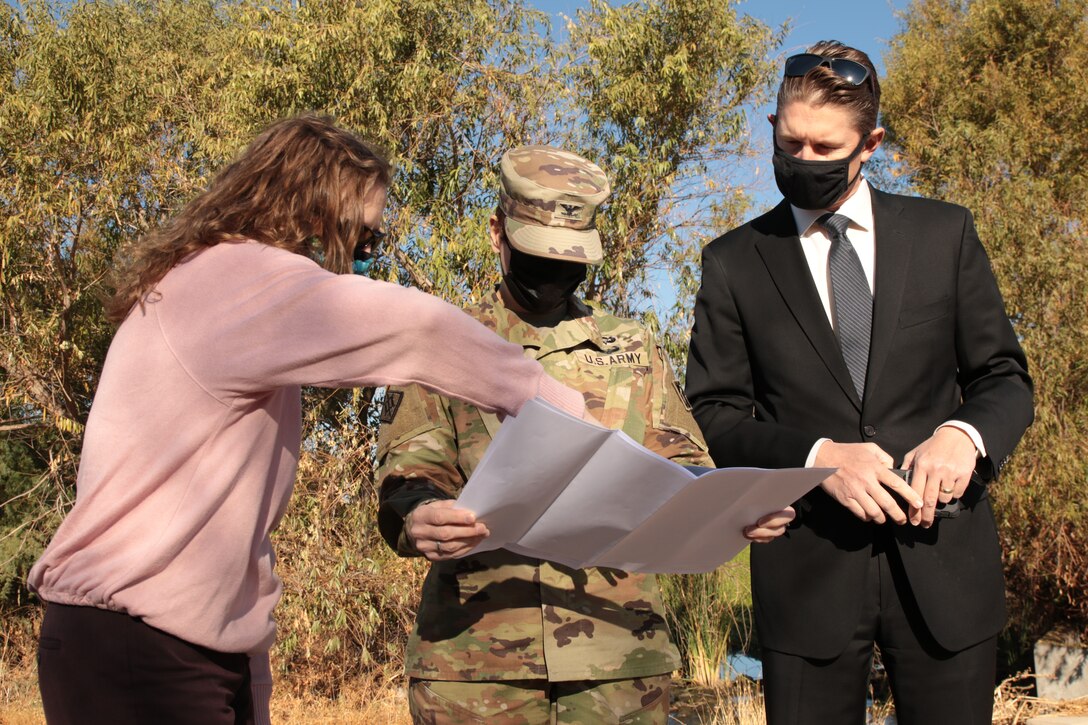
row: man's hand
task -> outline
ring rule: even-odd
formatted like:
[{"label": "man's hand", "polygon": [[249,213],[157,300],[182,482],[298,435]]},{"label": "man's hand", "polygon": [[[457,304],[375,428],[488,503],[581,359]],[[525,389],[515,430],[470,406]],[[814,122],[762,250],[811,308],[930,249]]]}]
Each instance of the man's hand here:
[{"label": "man's hand", "polygon": [[452,500],[438,500],[423,504],[412,510],[406,519],[406,535],[418,551],[431,561],[448,560],[462,556],[488,536],[489,532],[485,525],[476,521],[474,513],[466,509],[456,508],[456,502]]},{"label": "man's hand", "polygon": [[942,426],[928,439],[905,455],[903,468],[912,470],[911,486],[923,499],[924,505],[920,507],[912,506],[910,512],[910,522],[928,529],[933,524],[937,502],[945,503],[962,496],[969,483],[976,463],[977,451],[973,442],[966,433],[952,426]]},{"label": "man's hand", "polygon": [[763,516],[752,525],[745,527],[743,533],[748,540],[758,543],[767,543],[780,536],[785,532],[788,524],[795,518],[796,514],[792,507],[786,507],[785,509]]},{"label": "man's hand", "polygon": [[891,456],[874,443],[852,443],[844,444],[826,440],[818,450],[814,463],[816,467],[838,468],[837,472],[821,482],[820,486],[829,494],[861,520],[882,523],[889,517],[899,525],[907,522],[907,516],[887,489],[895,491],[913,506],[922,507],[922,499],[905,481],[890,470],[894,462]]}]

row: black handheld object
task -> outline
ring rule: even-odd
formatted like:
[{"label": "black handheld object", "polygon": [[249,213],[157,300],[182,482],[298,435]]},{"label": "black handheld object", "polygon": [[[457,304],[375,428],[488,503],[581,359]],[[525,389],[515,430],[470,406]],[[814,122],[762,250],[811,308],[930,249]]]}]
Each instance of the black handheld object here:
[{"label": "black handheld object", "polygon": [[[947,503],[938,502],[934,518],[956,518],[963,510],[973,508],[976,503],[988,495],[988,490],[986,485],[978,475],[977,472],[973,472],[969,483],[962,496]],[[912,470],[892,469],[892,472],[910,484],[911,480]],[[894,496],[904,512],[909,512],[909,504],[893,491],[888,491]]]}]

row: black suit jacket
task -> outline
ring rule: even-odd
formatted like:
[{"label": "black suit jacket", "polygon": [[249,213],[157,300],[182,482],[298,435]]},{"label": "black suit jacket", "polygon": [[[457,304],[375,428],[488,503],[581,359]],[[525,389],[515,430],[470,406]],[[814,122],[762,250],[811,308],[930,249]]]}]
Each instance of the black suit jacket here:
[{"label": "black suit jacket", "polygon": [[[874,313],[865,401],[859,400],[804,257],[792,213],[787,203],[710,243],[705,249],[688,362],[687,393],[717,466],[801,467],[817,439],[877,443],[900,463],[906,452],[930,436],[941,423],[954,418],[978,429],[988,452],[977,468],[985,480],[993,480],[1033,418],[1032,380],[968,210],[933,200],[885,194],[874,189],[875,277]],[[752,547],[752,573],[757,623],[763,645],[789,653],[822,658],[838,656],[856,629],[877,524],[862,522],[818,488],[798,503],[799,521],[774,543]],[[922,614],[936,640],[949,651],[962,649],[1000,632],[1005,616],[1002,565],[992,512],[985,498],[955,519],[940,519],[931,529],[888,524]]]}]

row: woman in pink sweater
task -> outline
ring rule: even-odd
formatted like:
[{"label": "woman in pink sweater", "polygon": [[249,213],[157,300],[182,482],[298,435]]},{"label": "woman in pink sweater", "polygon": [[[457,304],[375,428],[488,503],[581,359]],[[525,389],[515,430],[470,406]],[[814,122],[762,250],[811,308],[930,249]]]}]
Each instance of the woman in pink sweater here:
[{"label": "woman in pink sweater", "polygon": [[378,238],[390,175],[386,161],[359,140],[321,117],[301,116],[271,126],[166,226],[142,239],[123,263],[109,311],[120,324],[110,347],[86,428],[74,506],[29,576],[29,585],[47,604],[41,635],[38,674],[49,723],[234,723],[266,721],[270,679],[266,656],[275,636],[272,612],[281,592],[269,536],[282,515],[293,486],[300,444],[300,386],[338,387],[417,383],[491,411],[514,414],[527,399],[539,396],[578,416],[585,414],[581,396],[544,375],[539,364],[453,307],[421,292],[348,274],[357,259],[364,268]]}]

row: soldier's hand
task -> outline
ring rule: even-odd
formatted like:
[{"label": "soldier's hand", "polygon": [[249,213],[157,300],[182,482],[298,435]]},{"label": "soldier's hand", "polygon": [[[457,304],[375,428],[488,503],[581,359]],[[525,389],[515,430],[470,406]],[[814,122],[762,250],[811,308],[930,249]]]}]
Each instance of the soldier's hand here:
[{"label": "soldier's hand", "polygon": [[457,508],[455,500],[437,500],[419,506],[411,511],[406,521],[406,533],[413,546],[430,561],[438,561],[456,558],[465,554],[488,536],[489,532],[484,524],[476,521],[474,513],[466,509]]},{"label": "soldier's hand", "polygon": [[785,533],[787,526],[795,517],[796,513],[792,507],[786,507],[785,509],[763,516],[753,524],[745,528],[743,532],[745,537],[751,541],[758,543],[767,543]]}]

